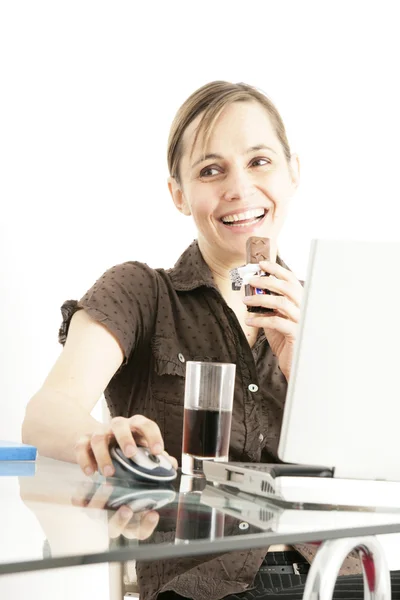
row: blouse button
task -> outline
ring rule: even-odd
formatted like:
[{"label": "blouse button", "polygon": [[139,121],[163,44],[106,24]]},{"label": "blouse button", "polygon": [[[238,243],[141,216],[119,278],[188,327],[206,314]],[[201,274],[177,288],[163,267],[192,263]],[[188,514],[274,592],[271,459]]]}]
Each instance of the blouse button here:
[{"label": "blouse button", "polygon": [[185,362],[185,356],[184,358],[183,354],[179,353],[178,356],[179,361],[183,363]]},{"label": "blouse button", "polygon": [[255,393],[253,392],[257,392],[259,388],[258,387],[256,384],[250,384],[248,387],[248,389],[249,391]]}]

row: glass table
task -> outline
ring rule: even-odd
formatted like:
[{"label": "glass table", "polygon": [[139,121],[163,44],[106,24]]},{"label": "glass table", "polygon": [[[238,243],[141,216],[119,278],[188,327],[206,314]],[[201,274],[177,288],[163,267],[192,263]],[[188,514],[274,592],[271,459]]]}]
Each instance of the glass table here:
[{"label": "glass table", "polygon": [[150,561],[176,557],[212,554],[283,544],[322,542],[309,574],[310,585],[323,585],[329,574],[329,564],[332,573],[352,548],[359,547],[361,552],[373,554],[376,562],[377,584],[387,585],[388,562],[375,536],[400,532],[400,503],[381,507],[320,504],[272,501],[220,486],[214,486],[203,479],[181,476],[169,487],[159,488],[112,478],[107,480],[98,475],[89,479],[74,465],[40,457],[36,463],[0,463],[0,518],[2,535],[0,545],[0,574],[91,564],[103,562]]}]

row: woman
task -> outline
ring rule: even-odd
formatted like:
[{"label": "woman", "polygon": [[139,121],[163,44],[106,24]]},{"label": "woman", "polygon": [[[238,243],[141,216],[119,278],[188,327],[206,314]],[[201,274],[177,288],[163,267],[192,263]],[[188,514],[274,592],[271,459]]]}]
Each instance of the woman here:
[{"label": "woman", "polygon": [[[298,158],[291,154],[281,117],[270,101],[254,87],[217,81],[200,88],[181,106],[172,125],[168,147],[169,189],[177,210],[194,219],[199,237],[183,254],[172,270],[151,269],[146,265],[129,261],[106,272],[78,303],[70,300],[62,306],[64,320],[59,334],[65,348],[41,388],[28,405],[23,426],[23,441],[36,445],[41,454],[78,463],[88,476],[98,469],[108,477],[114,472],[107,446],[114,436],[127,457],[135,455],[136,445],[147,444],[155,454],[168,451],[175,466],[181,453],[185,360],[208,360],[236,363],[237,368],[230,450],[231,460],[276,462],[282,413],[292,362],[302,296],[301,284],[276,254],[260,267],[273,277],[256,277],[250,284],[280,294],[245,297],[243,292],[232,291],[229,270],[246,262],[246,241],[251,234],[270,238],[275,249],[290,202],[299,182]],[[259,590],[259,566],[277,559],[265,549],[205,559],[201,569],[195,560],[180,561],[172,575],[161,580],[150,563],[140,566],[143,581],[142,598],[154,598],[160,592],[194,598],[217,599],[252,588],[255,577]],[[95,421],[89,413],[104,390],[112,418],[109,428]],[[274,309],[273,313],[256,315],[247,311],[252,304]],[[283,562],[299,562],[298,553],[278,555]],[[348,559],[345,572],[358,571],[358,560]],[[304,576],[292,575],[289,585],[304,583]],[[309,559],[313,554],[307,546],[297,547]]]}]

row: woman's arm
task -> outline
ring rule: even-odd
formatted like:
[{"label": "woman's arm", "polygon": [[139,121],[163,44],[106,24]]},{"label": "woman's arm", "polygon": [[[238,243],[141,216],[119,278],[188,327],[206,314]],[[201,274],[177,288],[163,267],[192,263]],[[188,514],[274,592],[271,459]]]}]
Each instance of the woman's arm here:
[{"label": "woman's arm", "polygon": [[90,413],[111,379],[122,363],[123,359],[123,352],[114,336],[104,327],[90,318],[84,310],[79,310],[72,318],[64,348],[41,388],[28,403],[22,427],[22,441],[36,446],[40,454],[65,461],[76,462],[75,445],[84,436],[90,436],[97,432],[104,432],[106,426],[95,420]]}]

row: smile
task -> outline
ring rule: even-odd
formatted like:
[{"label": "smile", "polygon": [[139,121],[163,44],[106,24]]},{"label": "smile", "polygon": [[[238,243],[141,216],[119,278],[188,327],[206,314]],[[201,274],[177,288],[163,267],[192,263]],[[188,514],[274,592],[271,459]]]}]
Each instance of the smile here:
[{"label": "smile", "polygon": [[254,225],[258,224],[264,218],[268,212],[268,210],[261,208],[255,208],[239,213],[233,213],[225,216],[220,219],[223,224],[229,227],[236,228],[248,227]]}]

